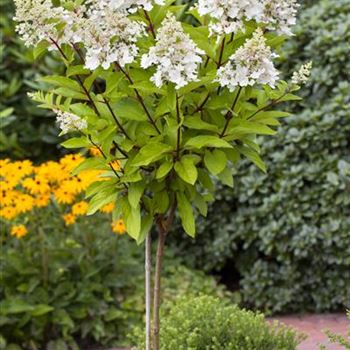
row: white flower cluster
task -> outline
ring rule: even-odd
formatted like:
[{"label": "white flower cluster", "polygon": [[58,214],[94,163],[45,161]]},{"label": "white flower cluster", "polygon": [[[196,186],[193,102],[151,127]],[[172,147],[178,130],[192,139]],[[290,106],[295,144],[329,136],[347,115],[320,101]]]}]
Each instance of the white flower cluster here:
[{"label": "white flower cluster", "polygon": [[117,62],[121,67],[133,62],[138,52],[137,41],[141,36],[145,34],[145,28],[142,23],[129,19],[126,12],[122,11],[112,10],[107,6],[101,7],[101,4],[97,7],[91,7],[88,12],[88,16],[79,27],[75,35],[80,38],[86,50],[86,68],[93,70],[100,66],[107,70],[113,62]]},{"label": "white flower cluster", "polygon": [[151,79],[157,87],[161,87],[165,81],[171,82],[176,84],[176,90],[186,85],[190,82],[198,80],[198,66],[202,61],[201,55],[205,53],[198,48],[189,35],[185,34],[181,25],[172,14],[168,14],[157,34],[156,45],[150,48],[148,54],[143,54],[141,62],[141,66],[146,69],[153,65],[157,67],[156,72]]},{"label": "white flower cluster", "polygon": [[237,31],[244,30],[244,21],[254,20],[259,23],[263,23],[267,24],[269,29],[275,29],[285,34],[291,35],[290,26],[294,25],[296,21],[296,16],[298,5],[297,0],[199,0],[198,5],[198,11],[201,16],[208,15],[214,19],[210,24],[211,33],[224,34],[236,33]]},{"label": "white flower cluster", "polygon": [[145,9],[143,10],[149,11],[153,9],[154,3],[158,5],[165,5],[164,0],[93,0],[93,2],[101,4],[103,7],[106,5],[110,7],[111,9],[121,11],[126,11],[130,13],[134,13],[135,12],[140,8]]},{"label": "white flower cluster", "polygon": [[59,110],[54,110],[54,111],[57,115],[56,120],[58,124],[60,129],[62,130],[62,134],[65,134],[71,131],[83,130],[87,128],[87,121],[78,116],[72,113],[67,112],[63,112]]},{"label": "white flower cluster", "polygon": [[275,29],[279,32],[286,35],[293,35],[290,28],[291,27],[296,24],[296,20],[297,10],[300,5],[298,4],[298,0],[263,0],[264,10],[259,22],[267,23],[269,29]]},{"label": "white flower cluster", "polygon": [[273,87],[278,78],[279,72],[274,66],[272,60],[276,55],[272,52],[270,47],[266,45],[266,40],[261,29],[259,27],[254,33],[252,38],[246,41],[246,43],[241,47],[230,57],[229,62],[218,70],[218,75],[217,80],[221,86],[226,87],[232,92],[237,86],[245,87],[244,86],[259,84],[267,84]]},{"label": "white flower cluster", "polygon": [[305,64],[300,67],[299,71],[294,72],[292,78],[292,83],[297,85],[306,84],[311,74],[312,65],[312,61],[311,61]]},{"label": "white flower cluster", "polygon": [[15,0],[16,10],[14,19],[17,23],[16,30],[22,38],[26,46],[34,46],[43,40],[49,41],[52,38],[57,39],[58,35],[57,25],[59,24],[62,17],[67,14],[67,11],[60,7],[53,7],[51,0]]},{"label": "white flower cluster", "polygon": [[211,33],[226,34],[234,33],[244,29],[244,20],[250,20],[258,18],[263,13],[263,6],[260,0],[199,0],[198,7],[199,14],[203,16],[208,15],[216,20],[210,24]]}]

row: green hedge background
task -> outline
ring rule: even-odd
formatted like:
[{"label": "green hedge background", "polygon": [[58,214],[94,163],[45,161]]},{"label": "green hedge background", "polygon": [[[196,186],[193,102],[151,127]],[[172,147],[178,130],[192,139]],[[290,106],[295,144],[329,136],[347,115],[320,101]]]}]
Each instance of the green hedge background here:
[{"label": "green hedge background", "polygon": [[[170,244],[175,254],[181,256],[189,267],[199,268],[216,275],[232,289],[240,291],[245,305],[276,313],[294,311],[320,311],[337,310],[345,306],[350,307],[350,64],[350,4],[348,0],[304,1],[295,35],[281,59],[281,70],[289,72],[309,60],[313,60],[314,66],[311,82],[302,91],[304,99],[303,104],[288,105],[295,115],[284,121],[277,137],[271,140],[261,139],[261,145],[269,170],[267,175],[262,174],[245,162],[237,172],[235,190],[220,189],[207,219],[199,222],[199,234],[195,242],[176,232]],[[1,12],[7,15],[1,17],[0,114],[1,119],[0,150],[4,155],[13,158],[29,158],[35,161],[57,157],[62,151],[58,145],[57,132],[52,114],[37,109],[25,94],[39,83],[35,80],[50,71],[62,69],[53,56],[35,62],[31,53],[16,39],[11,21],[13,6],[11,0],[0,0]]]},{"label": "green hedge background", "polygon": [[310,83],[303,90],[303,104],[289,105],[295,115],[284,121],[277,137],[268,140],[261,138],[261,145],[268,168],[268,173],[264,175],[249,164],[243,164],[238,171],[234,193],[228,189],[221,189],[207,219],[201,222],[200,233],[194,242],[182,237],[173,243],[178,252],[188,257],[188,263],[223,275],[224,281],[241,290],[245,304],[274,313],[293,311],[322,311],[335,310],[350,306],[350,59],[350,2],[346,0],[322,0],[307,8],[302,9],[295,36],[282,59],[281,67],[286,73],[298,68],[305,61],[313,60],[314,67]]}]

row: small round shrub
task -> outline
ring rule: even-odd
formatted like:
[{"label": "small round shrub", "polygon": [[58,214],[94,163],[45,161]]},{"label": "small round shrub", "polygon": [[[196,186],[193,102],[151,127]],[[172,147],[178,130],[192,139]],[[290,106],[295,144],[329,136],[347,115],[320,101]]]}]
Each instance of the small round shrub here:
[{"label": "small round shrub", "polygon": [[[294,331],[280,324],[271,324],[267,323],[263,315],[240,309],[236,305],[231,305],[225,300],[203,295],[195,298],[191,297],[181,298],[171,307],[169,312],[163,316],[162,320],[160,333],[162,350],[267,350],[295,350],[304,337],[298,334]],[[136,350],[144,350],[143,335],[139,329],[133,341],[137,344]]]}]

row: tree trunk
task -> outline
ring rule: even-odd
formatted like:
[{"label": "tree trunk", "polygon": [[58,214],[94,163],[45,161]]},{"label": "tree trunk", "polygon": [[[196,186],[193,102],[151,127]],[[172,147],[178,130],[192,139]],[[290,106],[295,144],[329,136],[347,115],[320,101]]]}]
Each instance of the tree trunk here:
[{"label": "tree trunk", "polygon": [[153,311],[153,350],[160,350],[160,314],[161,292],[161,275],[164,252],[164,249],[166,236],[166,232],[160,222],[159,226],[159,231],[156,261],[155,277],[154,288]]},{"label": "tree trunk", "polygon": [[146,237],[145,246],[145,293],[146,315],[146,350],[151,350],[151,292],[152,294],[151,280],[151,233],[148,233]]},{"label": "tree trunk", "polygon": [[157,222],[158,232],[158,242],[156,260],[155,276],[153,296],[153,333],[152,331],[153,339],[153,350],[160,350],[160,315],[161,293],[161,277],[164,252],[166,236],[168,233],[172,225],[174,220],[177,207],[177,203],[175,199],[168,213],[166,221],[162,215]]}]

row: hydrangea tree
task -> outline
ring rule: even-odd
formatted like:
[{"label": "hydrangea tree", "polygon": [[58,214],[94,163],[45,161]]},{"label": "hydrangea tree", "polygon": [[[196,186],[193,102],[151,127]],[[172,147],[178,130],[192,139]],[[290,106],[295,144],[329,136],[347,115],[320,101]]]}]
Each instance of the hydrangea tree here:
[{"label": "hydrangea tree", "polygon": [[[289,116],[287,112],[276,110],[278,103],[299,99],[293,94],[309,74],[309,65],[295,73],[290,83],[281,80],[273,62],[279,48],[291,32],[298,5],[296,0],[200,0],[192,7],[177,4],[170,0],[78,0],[74,1],[28,0],[15,0],[17,31],[28,46],[34,46],[36,55],[43,55],[47,50],[56,51],[66,65],[65,76],[49,76],[42,79],[50,86],[47,91],[34,93],[31,97],[43,107],[57,112],[57,121],[63,134],[72,133],[72,138],[62,144],[68,148],[97,147],[104,157],[87,159],[75,169],[75,174],[86,169],[97,169],[105,171],[99,180],[89,187],[85,195],[90,199],[89,214],[93,214],[105,204],[115,201],[114,219],[123,218],[129,235],[140,244],[146,240],[146,349],[159,350],[159,316],[162,262],[166,237],[177,213],[186,233],[193,237],[195,233],[195,216],[207,214],[207,204],[214,199],[215,178],[228,186],[233,186],[234,168],[241,157],[246,157],[256,164],[262,171],[266,170],[255,139],[257,135],[273,135],[281,117]],[[153,331],[151,335],[150,231],[153,225],[159,229],[153,293]]]}]

